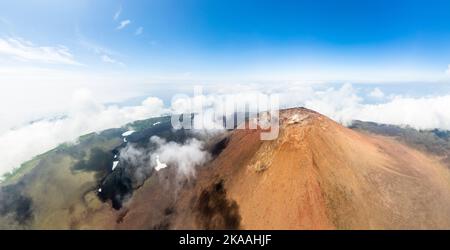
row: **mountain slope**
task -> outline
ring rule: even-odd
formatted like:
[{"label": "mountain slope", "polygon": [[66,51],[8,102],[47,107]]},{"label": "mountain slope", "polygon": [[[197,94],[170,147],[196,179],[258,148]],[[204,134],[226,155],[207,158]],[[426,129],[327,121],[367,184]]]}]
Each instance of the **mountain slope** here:
[{"label": "mountain slope", "polygon": [[[229,198],[237,202],[242,219],[241,228],[417,228],[450,228],[450,177],[448,169],[440,163],[439,159],[410,148],[389,138],[358,133],[342,126],[321,115],[310,111],[293,109],[284,111],[281,116],[282,126],[280,137],[276,141],[264,142],[260,145],[254,154],[240,164],[230,163],[234,153],[245,145],[258,144],[253,137],[258,137],[258,133],[248,134],[244,131],[236,131],[237,141],[232,140],[222,156],[224,160],[217,167],[223,169],[225,184]],[[299,123],[292,123],[293,117],[305,117]],[[264,171],[259,170],[264,165]]]},{"label": "mountain slope", "polygon": [[[121,223],[109,226],[120,228],[209,228],[274,229],[391,229],[450,228],[450,175],[447,167],[442,164],[439,157],[419,151],[388,137],[358,132],[344,127],[317,113],[304,109],[290,109],[281,112],[281,136],[275,141],[259,141],[260,130],[236,130],[231,132],[227,146],[211,163],[199,168],[195,180],[185,183],[175,192],[172,185],[164,188],[168,176],[175,175],[168,169],[150,182],[137,191],[128,206],[128,210]],[[169,198],[172,191],[175,198]]]},{"label": "mountain slope", "polygon": [[[110,200],[99,201],[95,180],[89,172],[76,173],[72,178],[71,187],[77,191],[75,180],[90,179],[80,183],[78,189],[84,189],[82,197],[73,197],[58,205],[43,205],[41,191],[50,189],[49,198],[67,194],[63,190],[59,193],[53,189],[53,182],[58,182],[58,176],[47,177],[47,182],[39,184],[36,179],[32,187],[40,187],[32,193],[29,184],[20,181],[26,187],[23,192],[33,200],[34,216],[24,227],[42,228],[175,229],[187,228],[289,229],[408,229],[450,228],[450,172],[442,156],[409,145],[392,137],[349,129],[311,110],[298,108],[280,111],[280,136],[274,141],[260,141],[260,130],[235,130],[207,139],[205,144],[212,156],[210,161],[201,166],[197,166],[195,176],[182,176],[176,166],[171,165],[159,171],[152,171],[143,183],[133,186],[134,190],[123,199],[123,205],[118,209],[112,208]],[[153,132],[139,132],[136,136],[142,142],[149,139]],[[120,168],[107,174],[121,179]],[[43,219],[41,210],[48,211]]]}]

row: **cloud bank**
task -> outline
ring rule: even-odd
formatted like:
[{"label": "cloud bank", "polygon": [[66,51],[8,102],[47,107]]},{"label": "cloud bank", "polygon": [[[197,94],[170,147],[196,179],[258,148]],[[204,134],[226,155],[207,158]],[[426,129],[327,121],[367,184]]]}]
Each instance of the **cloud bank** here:
[{"label": "cloud bank", "polygon": [[[356,88],[351,84],[345,84],[338,87],[331,87],[324,85],[281,84],[273,87],[258,85],[237,86],[226,88],[211,88],[215,90],[195,98],[201,98],[206,108],[213,111],[227,109],[221,100],[231,97],[241,101],[255,101],[259,94],[279,94],[282,108],[303,106],[319,112],[345,125],[351,124],[352,120],[360,120],[399,125],[406,125],[419,129],[441,129],[450,130],[450,113],[447,109],[450,105],[450,94],[445,95],[416,97],[384,95],[380,103],[373,104],[365,102],[364,96],[381,97],[382,89],[365,92]],[[81,135],[114,127],[118,127],[135,120],[157,116],[171,112],[180,112],[187,107],[187,100],[182,98],[165,107],[163,101],[154,97],[147,98],[138,106],[119,107],[115,105],[105,105],[97,101],[88,90],[80,90],[73,95],[71,104],[64,118],[48,120],[41,120],[13,129],[0,131],[0,155],[1,161],[0,174],[4,174],[35,156],[45,152],[66,141],[74,141]],[[174,163],[177,159],[170,157],[178,157],[166,152],[179,152],[181,157],[181,152],[196,155],[197,151],[190,151],[180,146],[161,142],[160,149],[167,149],[159,152],[160,161],[167,164]],[[180,166],[188,174],[190,167]],[[195,163],[201,157],[192,159]]]},{"label": "cloud bank", "polygon": [[211,159],[211,154],[204,148],[204,142],[193,138],[189,139],[183,143],[179,143],[166,140],[157,136],[152,136],[149,141],[156,147],[151,151],[146,148],[140,148],[130,143],[119,152],[119,165],[124,164],[128,171],[132,171],[132,175],[136,184],[141,185],[148,177],[154,168],[157,172],[166,167],[175,167],[177,172],[177,177],[182,178],[190,178],[194,176],[196,171],[195,168],[204,164]]},{"label": "cloud bank", "polygon": [[0,175],[9,171],[35,156],[45,152],[55,147],[64,142],[75,142],[77,138],[81,135],[114,127],[119,127],[132,121],[138,120],[161,115],[166,112],[162,100],[152,97],[145,99],[140,105],[128,107],[108,106],[98,103],[92,94],[87,90],[79,90],[73,96],[71,103],[71,107],[66,117],[58,119],[49,119],[37,121],[15,129],[11,129],[0,135],[0,157],[2,160],[0,164]]},{"label": "cloud bank", "polygon": [[450,113],[447,109],[450,105],[450,95],[433,96],[429,96],[417,98],[402,96],[400,95],[391,97],[383,103],[377,104],[364,104],[364,100],[352,86],[351,84],[344,84],[340,89],[331,88],[324,91],[316,92],[314,97],[304,101],[304,106],[320,112],[345,125],[350,124],[352,120],[370,121],[374,122],[404,126],[410,126],[417,129],[439,129],[450,130]]},{"label": "cloud bank", "polygon": [[157,160],[169,166],[176,166],[179,172],[184,176],[191,176],[195,175],[195,167],[201,165],[205,163],[209,160],[211,156],[204,148],[203,142],[196,139],[189,139],[186,143],[182,144],[177,143],[173,142],[168,142],[154,135],[150,140],[157,145],[157,149],[154,153],[152,157],[154,160],[156,167]]}]

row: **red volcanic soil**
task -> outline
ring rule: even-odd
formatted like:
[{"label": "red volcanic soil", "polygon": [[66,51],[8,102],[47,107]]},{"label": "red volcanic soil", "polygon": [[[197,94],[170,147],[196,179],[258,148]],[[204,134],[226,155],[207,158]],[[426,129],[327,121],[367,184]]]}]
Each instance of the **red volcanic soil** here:
[{"label": "red volcanic soil", "polygon": [[362,133],[346,128],[322,115],[310,110],[300,108],[280,111],[281,130],[278,139],[271,141],[260,141],[260,130],[235,130],[230,132],[228,144],[216,158],[205,166],[199,167],[195,178],[188,180],[177,179],[173,169],[168,168],[155,174],[136,192],[122,211],[109,211],[105,217],[105,208],[95,213],[103,213],[104,219],[93,220],[95,225],[86,222],[86,227],[175,229],[188,228],[204,228],[209,229],[228,228],[251,229],[409,229],[450,228],[450,170],[440,162],[438,157],[411,148],[391,138]]}]

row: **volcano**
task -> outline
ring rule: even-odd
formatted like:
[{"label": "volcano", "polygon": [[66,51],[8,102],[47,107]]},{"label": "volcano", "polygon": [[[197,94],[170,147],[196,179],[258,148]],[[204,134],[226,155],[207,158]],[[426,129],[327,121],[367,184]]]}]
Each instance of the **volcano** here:
[{"label": "volcano", "polygon": [[[314,111],[302,108],[280,110],[280,132],[277,140],[261,141],[260,134],[264,131],[257,129],[235,129],[224,133],[210,142],[211,160],[196,168],[195,175],[181,178],[174,166],[169,166],[158,171],[154,171],[127,196],[120,208],[113,208],[109,201],[98,199],[95,194],[98,187],[86,173],[79,174],[61,191],[53,187],[59,175],[52,174],[51,181],[38,180],[39,165],[22,178],[29,181],[17,181],[17,193],[33,201],[31,205],[34,212],[28,222],[20,225],[31,228],[116,229],[450,229],[450,170],[445,155],[450,152],[446,149],[438,154],[397,137],[366,130],[348,128]],[[49,196],[65,196],[60,203],[51,202],[47,205],[38,193],[45,188]],[[15,217],[3,211],[1,224]],[[31,190],[30,184],[38,182],[37,189]]]}]

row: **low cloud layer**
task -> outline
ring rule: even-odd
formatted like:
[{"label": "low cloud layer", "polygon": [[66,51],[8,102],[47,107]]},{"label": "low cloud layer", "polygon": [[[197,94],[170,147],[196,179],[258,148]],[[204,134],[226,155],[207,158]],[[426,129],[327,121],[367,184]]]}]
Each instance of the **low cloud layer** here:
[{"label": "low cloud layer", "polygon": [[195,167],[201,165],[205,163],[209,160],[211,156],[204,148],[203,142],[200,141],[194,138],[189,140],[185,143],[181,144],[173,142],[168,142],[158,137],[155,136],[151,138],[151,141],[157,145],[157,149],[152,157],[156,165],[157,161],[157,157],[160,162],[169,166],[176,166],[179,172],[180,173],[185,176],[191,176],[195,175]]},{"label": "low cloud layer", "polygon": [[[317,111],[345,125],[349,125],[352,120],[360,120],[399,125],[406,125],[419,129],[432,129],[436,128],[450,130],[450,112],[446,111],[450,104],[450,94],[435,96],[414,97],[384,94],[383,89],[365,91],[357,88],[350,84],[346,84],[336,87],[330,87],[326,85],[306,85],[286,84],[273,87],[267,87],[263,85],[239,86],[232,88],[213,90],[197,98],[202,98],[206,107],[211,110],[227,108],[220,101],[235,93],[234,98],[241,101],[255,100],[255,94],[279,94],[281,108],[303,106]],[[66,141],[74,141],[81,135],[113,127],[118,127],[135,120],[157,116],[175,111],[181,111],[187,107],[185,99],[181,99],[167,107],[159,98],[149,97],[137,106],[121,107],[114,105],[106,105],[99,103],[93,95],[87,90],[80,90],[73,95],[70,107],[62,118],[41,120],[11,129],[0,130],[0,156],[2,160],[0,164],[0,174],[4,174],[35,156],[49,150]],[[161,142],[159,156],[161,162],[174,164],[178,159],[170,157],[178,157],[165,152],[177,152],[178,156],[184,157],[191,154],[195,156],[199,151],[190,152],[191,147],[187,147]],[[364,96],[378,99],[380,102],[374,104],[365,102]],[[188,166],[179,166],[187,174],[192,169]],[[195,163],[204,156],[190,159]]]},{"label": "low cloud layer", "polygon": [[97,102],[92,94],[87,90],[80,90],[75,93],[71,102],[71,107],[66,117],[54,119],[48,119],[37,121],[15,129],[11,129],[0,135],[0,157],[2,160],[0,164],[0,175],[9,171],[35,156],[45,152],[55,147],[64,142],[75,142],[77,138],[81,135],[102,130],[113,127],[119,127],[129,122],[133,121],[161,115],[165,112],[164,105],[160,99],[152,97],[145,99],[140,105],[129,107],[107,106]]},{"label": "low cloud layer", "polygon": [[[407,125],[417,129],[441,129],[450,130],[450,112],[445,108],[450,106],[450,94],[436,96],[412,97],[400,95],[386,95],[381,89],[377,87],[367,92],[356,88],[350,83],[335,87],[324,85],[309,85],[281,84],[276,87],[256,86],[236,86],[233,90],[227,89],[218,93],[200,95],[194,98],[181,98],[172,104],[172,110],[180,112],[189,107],[189,103],[200,99],[206,109],[220,111],[234,105],[233,101],[227,104],[227,98],[232,97],[238,105],[246,103],[266,102],[265,98],[272,94],[279,94],[280,108],[286,108],[303,106],[321,113],[345,125],[349,125],[353,119],[398,125]],[[380,101],[374,104],[366,102],[365,96]]]},{"label": "low cloud layer", "polygon": [[346,84],[337,89],[331,88],[320,92],[316,92],[314,97],[309,99],[305,100],[304,105],[309,108],[313,109],[326,115],[337,121],[346,125],[350,124],[352,120],[359,120],[398,125],[403,126],[410,126],[417,129],[432,129],[437,128],[439,129],[450,130],[450,113],[447,109],[450,105],[450,95],[433,96],[429,96],[417,98],[402,96],[401,95],[389,97],[385,102],[377,104],[365,104],[363,99],[355,88],[350,84]]},{"label": "low cloud layer", "polygon": [[120,151],[119,165],[123,165],[127,166],[128,170],[133,172],[134,181],[140,186],[148,177],[154,168],[157,171],[167,167],[175,167],[180,178],[189,178],[195,176],[195,168],[204,164],[211,159],[211,154],[204,148],[204,142],[194,138],[189,139],[183,143],[179,143],[172,141],[167,141],[164,139],[157,136],[151,136],[150,141],[154,146],[153,150],[148,150],[148,148],[139,148],[132,144],[127,144],[127,146]]}]

